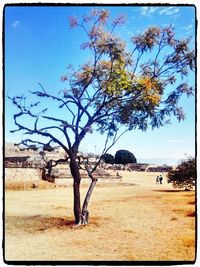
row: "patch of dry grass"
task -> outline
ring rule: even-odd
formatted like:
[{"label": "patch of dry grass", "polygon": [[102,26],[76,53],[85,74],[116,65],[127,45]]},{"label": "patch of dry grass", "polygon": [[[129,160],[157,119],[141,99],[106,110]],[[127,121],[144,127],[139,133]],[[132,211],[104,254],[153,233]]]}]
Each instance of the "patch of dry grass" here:
[{"label": "patch of dry grass", "polygon": [[33,184],[32,182],[27,182],[17,181],[13,182],[9,181],[10,182],[6,182],[5,187],[6,190],[26,190],[31,189],[31,188]]},{"label": "patch of dry grass", "polygon": [[[83,227],[74,227],[73,210],[73,188],[60,188],[41,190],[39,188],[21,192],[8,190],[5,191],[5,254],[7,260],[97,260],[149,261],[170,260],[195,260],[195,218],[192,213],[195,209],[194,192],[174,192],[170,185],[164,181],[164,185],[155,185],[156,174],[131,172],[123,172],[123,183],[96,187],[89,206],[90,216],[90,224]],[[82,198],[88,189],[84,186],[81,191]]]},{"label": "patch of dry grass", "polygon": [[55,188],[56,186],[55,184],[47,182],[48,181],[44,181],[40,180],[42,181],[38,181],[34,184],[36,184],[36,188],[33,188],[33,185],[34,183],[30,181],[24,181],[26,182],[18,181],[13,182],[11,181],[6,181],[5,185],[5,189],[8,190],[14,190],[19,191],[23,190],[40,189],[46,189]]}]

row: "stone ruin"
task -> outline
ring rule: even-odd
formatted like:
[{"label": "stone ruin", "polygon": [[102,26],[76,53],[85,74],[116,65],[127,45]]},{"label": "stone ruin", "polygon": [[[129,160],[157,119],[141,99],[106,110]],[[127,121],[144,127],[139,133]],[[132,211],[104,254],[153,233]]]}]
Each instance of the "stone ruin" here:
[{"label": "stone ruin", "polygon": [[125,165],[121,164],[112,164],[114,165],[109,164],[105,164],[104,167],[106,170],[125,171],[131,171],[148,172],[168,172],[174,167],[165,165],[162,166],[159,166],[154,164],[142,163],[130,163]]},{"label": "stone ruin", "polygon": [[[58,184],[67,184],[73,181],[72,178],[70,171],[69,164],[67,161],[66,163],[62,163],[58,165],[54,167],[53,166],[50,174],[48,173],[48,169],[45,169],[45,172],[43,172],[43,179]],[[111,182],[120,181],[122,180],[122,176],[121,176],[115,171],[108,171],[101,167],[100,167],[94,172],[94,176],[98,179],[98,183],[101,182]],[[86,183],[90,182],[90,179],[86,170],[82,169],[80,169],[81,177],[81,183]]]},{"label": "stone ruin", "polygon": [[[59,164],[52,168],[50,173],[48,168],[45,168],[46,164],[42,158],[38,156],[36,157],[24,156],[18,156],[14,157],[4,157],[4,166],[7,174],[10,174],[5,178],[9,179],[11,172],[8,170],[16,169],[15,172],[14,178],[18,179],[18,177],[15,177],[20,175],[25,172],[29,173],[31,172],[26,172],[30,169],[40,170],[40,177],[39,179],[48,181],[59,185],[63,185],[72,184],[73,180],[71,175],[69,166],[69,162],[63,162]],[[114,182],[121,181],[122,177],[114,170],[108,171],[101,167],[98,167],[94,174],[100,182],[107,182],[111,181]],[[80,171],[81,173],[82,183],[89,183],[90,179],[86,171],[81,169]]]},{"label": "stone ruin", "polygon": [[[64,162],[60,163],[54,167],[53,166],[50,173],[49,169],[46,166],[47,162],[45,162],[41,156],[16,156],[14,157],[4,157],[4,166],[6,170],[6,178],[11,179],[11,172],[13,177],[18,178],[18,176],[23,176],[22,173],[26,172],[25,170],[27,169],[27,174],[28,172],[31,177],[30,173],[31,169],[34,170],[39,170],[39,175],[38,179],[48,181],[60,185],[72,184],[73,180],[71,175],[69,166],[69,162]],[[122,180],[122,176],[119,175],[119,171],[129,171],[164,172],[168,172],[173,167],[164,165],[160,166],[142,163],[133,163],[124,165],[120,164],[116,164],[112,165],[103,163],[97,169],[94,174],[98,179],[98,183],[105,182],[117,182]],[[82,183],[89,183],[90,179],[87,174],[86,170],[80,169],[82,179]],[[14,168],[16,169],[14,173],[10,171]],[[96,163],[91,159],[92,164]]]}]

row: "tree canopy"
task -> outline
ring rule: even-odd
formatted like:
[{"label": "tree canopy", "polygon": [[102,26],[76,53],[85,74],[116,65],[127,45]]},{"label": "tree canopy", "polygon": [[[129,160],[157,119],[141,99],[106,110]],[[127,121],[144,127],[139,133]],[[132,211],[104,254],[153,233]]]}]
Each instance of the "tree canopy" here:
[{"label": "tree canopy", "polygon": [[109,164],[114,164],[115,163],[114,158],[111,154],[107,153],[105,154],[100,158],[106,163]]},{"label": "tree canopy", "polygon": [[187,158],[189,159],[184,160],[180,163],[178,165],[176,168],[171,170],[167,175],[168,179],[168,183],[172,183],[173,187],[177,188],[192,189],[194,185],[195,187],[196,181],[196,163],[195,158],[191,157]]},{"label": "tree canopy", "polygon": [[[85,34],[86,41],[81,44],[81,49],[87,49],[91,57],[77,69],[70,65],[66,74],[61,76],[61,81],[65,83],[65,88],[62,92],[53,94],[47,90],[40,84],[38,90],[32,91],[29,100],[26,95],[9,97],[18,110],[14,115],[14,121],[17,128],[11,132],[21,131],[23,135],[20,143],[28,147],[32,145],[49,147],[55,144],[63,148],[67,154],[70,161],[71,172],[74,179],[74,193],[75,197],[74,208],[76,223],[81,221],[86,210],[80,210],[80,199],[79,186],[81,178],[78,165],[76,159],[79,152],[79,146],[87,134],[96,131],[105,135],[105,145],[102,149],[102,156],[114,145],[125,132],[134,129],[146,130],[149,126],[155,128],[168,124],[171,116],[175,116],[179,121],[184,119],[183,109],[179,105],[179,101],[182,94],[193,95],[193,89],[187,82],[187,76],[190,70],[194,70],[195,64],[195,51],[190,49],[190,39],[178,40],[175,35],[175,29],[171,26],[159,27],[151,26],[142,33],[132,37],[128,49],[125,42],[119,35],[115,34],[117,27],[125,23],[125,18],[121,16],[111,21],[108,10],[96,9],[89,14],[79,17],[69,17],[69,25],[71,29],[80,28]],[[99,162],[94,166],[85,165],[92,183],[96,181],[93,176]],[[46,104],[46,100],[52,101],[52,105],[62,111],[62,118]],[[41,101],[32,102],[32,96],[37,96]],[[58,138],[61,134],[63,139]]]},{"label": "tree canopy", "polygon": [[123,165],[130,163],[136,163],[137,161],[134,155],[130,151],[126,150],[118,150],[115,155],[115,163],[118,164],[125,164]]}]

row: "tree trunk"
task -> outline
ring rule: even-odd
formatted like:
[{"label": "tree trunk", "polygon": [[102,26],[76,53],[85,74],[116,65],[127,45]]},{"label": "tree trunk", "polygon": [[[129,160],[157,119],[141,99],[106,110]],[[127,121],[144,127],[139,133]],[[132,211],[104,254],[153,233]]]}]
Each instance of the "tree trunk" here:
[{"label": "tree trunk", "polygon": [[97,178],[94,178],[93,174],[90,169],[88,165],[85,165],[86,171],[87,169],[88,174],[91,179],[91,183],[87,192],[82,208],[82,223],[83,225],[88,224],[89,217],[88,206],[91,195],[96,184],[98,180]]},{"label": "tree trunk", "polygon": [[73,177],[74,181],[73,185],[74,199],[74,209],[75,223],[77,224],[81,224],[81,211],[80,194],[80,184],[81,178],[79,168],[75,158],[70,158],[70,167],[71,173]]},{"label": "tree trunk", "polygon": [[98,180],[98,179],[93,177],[93,175],[90,170],[88,166],[86,166],[86,171],[87,169],[88,174],[91,179],[92,180],[88,190],[81,210],[80,191],[80,186],[81,178],[78,164],[74,158],[70,158],[70,167],[71,173],[73,177],[74,181],[73,185],[74,199],[74,211],[75,221],[76,225],[83,225],[88,224],[89,215],[88,208],[89,201],[94,188]]},{"label": "tree trunk", "polygon": [[75,181],[75,179],[73,184],[74,200],[74,211],[75,223],[77,224],[81,224],[81,210],[80,195],[80,181]]},{"label": "tree trunk", "polygon": [[85,198],[82,209],[82,223],[83,225],[88,224],[89,220],[88,204],[92,193],[95,186],[98,180],[98,179],[93,178],[90,185]]}]

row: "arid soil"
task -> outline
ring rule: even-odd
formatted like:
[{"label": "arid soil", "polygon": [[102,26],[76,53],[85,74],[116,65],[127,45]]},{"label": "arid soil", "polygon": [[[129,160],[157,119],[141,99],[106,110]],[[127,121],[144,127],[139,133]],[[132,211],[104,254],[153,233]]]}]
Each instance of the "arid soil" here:
[{"label": "arid soil", "polygon": [[[72,188],[55,188],[43,189],[39,188],[21,191],[5,190],[5,260],[16,260],[49,261],[70,260],[77,261],[82,260],[93,261],[97,260],[110,261],[116,260],[121,261],[192,261],[195,257],[195,192],[174,190],[164,179],[163,184],[155,184],[156,173],[122,172],[123,178],[121,183],[96,186],[89,205],[90,217],[90,224],[84,227],[74,227],[73,220],[73,201]],[[81,191],[83,197],[86,191],[84,186]]]}]

